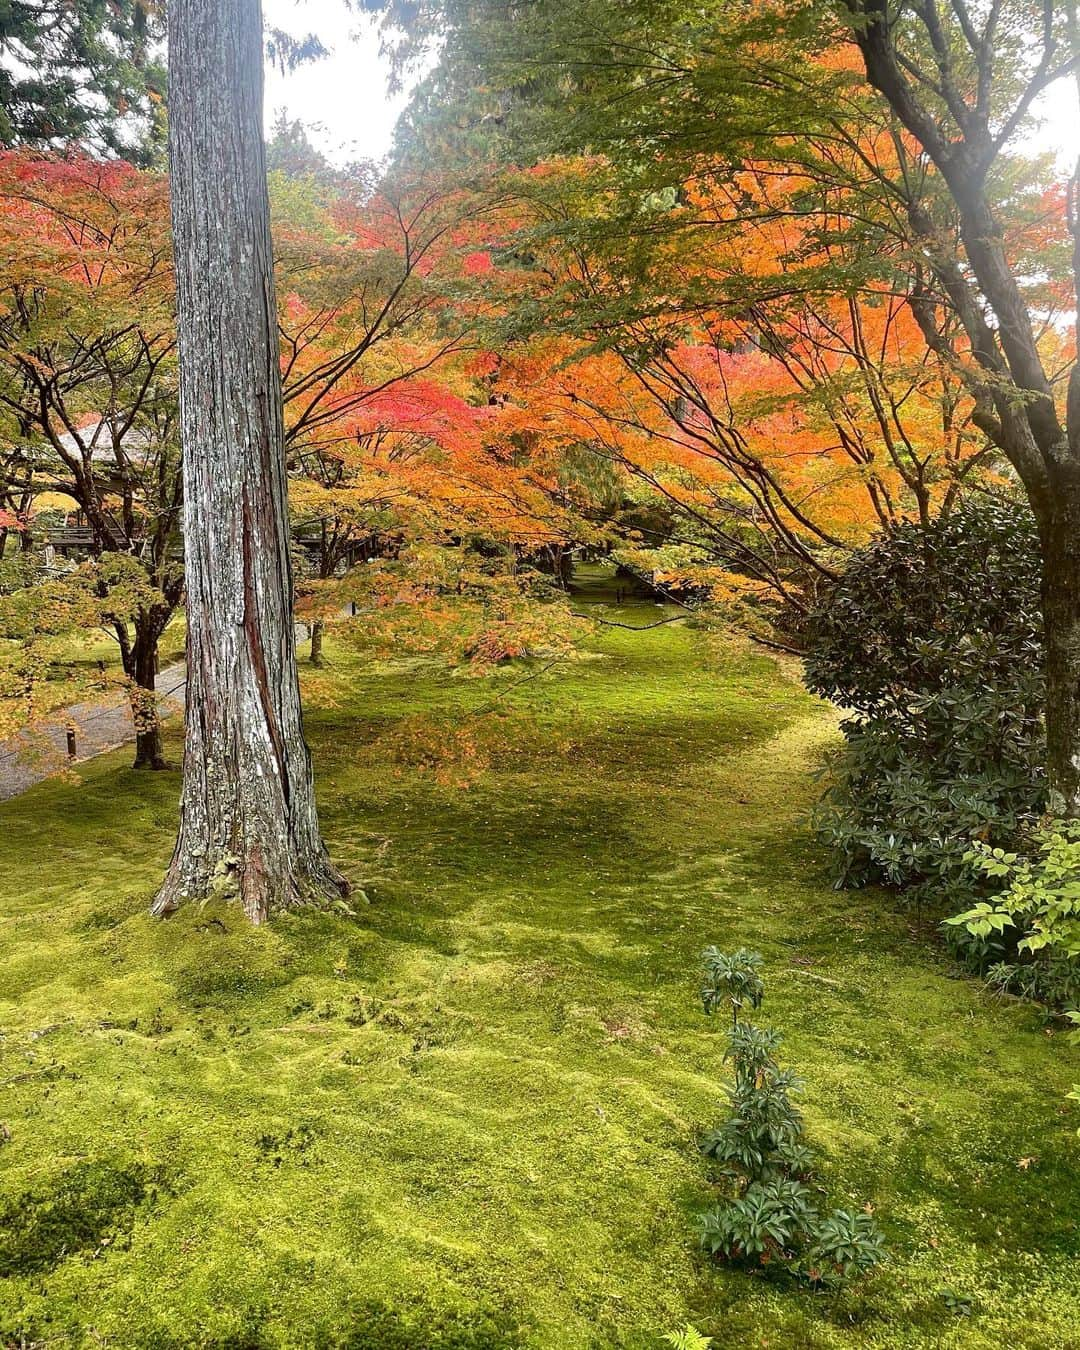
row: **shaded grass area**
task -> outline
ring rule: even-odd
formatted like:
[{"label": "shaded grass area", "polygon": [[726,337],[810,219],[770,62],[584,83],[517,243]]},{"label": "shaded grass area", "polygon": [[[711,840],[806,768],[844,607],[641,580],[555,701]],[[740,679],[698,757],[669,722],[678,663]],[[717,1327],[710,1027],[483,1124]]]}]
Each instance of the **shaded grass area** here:
[{"label": "shaded grass area", "polygon": [[[0,808],[6,862],[0,884],[0,1116],[11,1136],[0,1147],[0,1343],[166,1347],[660,1347],[662,1334],[692,1322],[722,1346],[1080,1346],[1077,1142],[1064,1094],[1075,1075],[1069,1052],[1025,1007],[992,1003],[971,980],[955,979],[929,936],[880,897],[834,893],[801,822],[834,720],[764,654],[710,649],[704,636],[681,624],[638,634],[604,628],[578,660],[511,689],[518,675],[467,681],[418,660],[377,664],[338,641],[332,670],[313,681],[310,720],[326,832],[335,856],[372,898],[355,919],[300,914],[253,933],[225,906],[151,923],[144,911],[172,846],[178,778],[129,772],[124,751],[84,767],[82,787],[48,783]],[[707,1265],[694,1251],[690,1219],[711,1193],[693,1138],[721,1112],[722,1034],[699,1013],[696,959],[707,943],[756,946],[767,957],[766,1019],[786,1032],[785,1055],[805,1074],[808,1125],[834,1202],[873,1202],[894,1259],[867,1287],[836,1299]],[[399,727],[418,717],[448,737],[495,701],[500,730],[488,770],[465,792],[390,757]],[[609,615],[638,624],[656,611],[632,605]]]}]

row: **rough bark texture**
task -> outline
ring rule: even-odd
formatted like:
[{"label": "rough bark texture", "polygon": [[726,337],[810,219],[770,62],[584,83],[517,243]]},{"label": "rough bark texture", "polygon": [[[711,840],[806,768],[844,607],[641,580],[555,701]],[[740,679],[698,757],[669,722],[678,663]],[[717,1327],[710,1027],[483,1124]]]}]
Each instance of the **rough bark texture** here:
[{"label": "rough bark texture", "polygon": [[1042,605],[1043,609],[1046,679],[1047,767],[1049,784],[1061,800],[1054,804],[1054,810],[1071,818],[1080,817],[1080,494],[1073,483],[1059,490],[1049,511],[1037,513],[1042,538],[1043,558]]},{"label": "rough bark texture", "polygon": [[319,833],[309,753],[303,736],[293,621],[282,406],[262,119],[262,20],[260,0],[172,0],[169,7],[170,143],[181,374],[188,634],[187,728],[180,833],[171,867],[153,908],[160,915],[211,892],[237,895],[249,920],[259,922],[275,911],[347,893],[347,884],[330,862]]},{"label": "rough bark texture", "polygon": [[132,669],[128,672],[133,681],[132,710],[136,733],[135,769],[161,770],[166,768],[156,696],[156,678],[158,671],[158,634],[152,627],[141,628],[136,624],[136,641],[131,651]]}]

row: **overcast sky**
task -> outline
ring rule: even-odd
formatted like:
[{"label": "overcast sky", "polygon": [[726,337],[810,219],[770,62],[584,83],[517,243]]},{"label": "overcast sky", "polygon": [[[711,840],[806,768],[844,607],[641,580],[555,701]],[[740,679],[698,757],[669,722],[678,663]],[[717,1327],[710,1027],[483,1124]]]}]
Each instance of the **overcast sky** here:
[{"label": "overcast sky", "polygon": [[[378,35],[371,20],[350,12],[341,0],[263,0],[266,22],[297,34],[315,26],[331,55],[286,75],[270,70],[267,79],[267,116],[268,126],[281,110],[309,126],[312,140],[331,161],[340,164],[356,158],[380,159],[390,148],[395,122],[405,103],[405,95],[391,98],[387,91],[388,64],[380,54]],[[1043,126],[1032,134],[1033,148],[1054,150],[1071,169],[1080,147],[1075,87],[1063,79],[1042,108]]]},{"label": "overcast sky", "polygon": [[310,128],[312,142],[337,165],[356,158],[381,159],[390,148],[394,124],[404,105],[406,96],[390,97],[387,90],[388,64],[381,55],[378,35],[370,18],[349,12],[342,0],[312,0],[307,4],[293,0],[263,0],[266,23],[298,35],[315,27],[331,55],[286,74],[271,69],[267,74],[267,125],[271,125],[282,109],[291,118],[301,120]]}]

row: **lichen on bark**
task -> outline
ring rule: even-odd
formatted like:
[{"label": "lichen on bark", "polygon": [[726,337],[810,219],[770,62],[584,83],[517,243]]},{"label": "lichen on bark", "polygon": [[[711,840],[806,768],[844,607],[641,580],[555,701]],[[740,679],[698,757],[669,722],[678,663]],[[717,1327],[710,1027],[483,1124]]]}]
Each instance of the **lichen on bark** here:
[{"label": "lichen on bark", "polygon": [[282,401],[263,130],[262,20],[260,0],[175,0],[169,10],[170,154],[181,383],[188,646],[187,718],[181,820],[175,854],[152,911],[162,915],[215,892],[224,877],[253,923],[300,904],[341,902],[349,886],[330,861],[319,830],[310,757],[303,733],[293,619]]}]

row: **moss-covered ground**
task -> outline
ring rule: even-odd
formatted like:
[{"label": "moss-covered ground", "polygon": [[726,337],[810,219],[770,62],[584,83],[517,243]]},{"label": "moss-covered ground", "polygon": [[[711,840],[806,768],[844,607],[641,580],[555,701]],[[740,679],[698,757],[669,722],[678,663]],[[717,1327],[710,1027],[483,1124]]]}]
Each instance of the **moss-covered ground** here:
[{"label": "moss-covered ground", "polygon": [[[835,893],[802,819],[834,718],[765,653],[719,648],[682,623],[637,633],[606,627],[579,659],[510,689],[516,676],[463,680],[421,661],[380,662],[331,641],[332,668],[312,685],[309,725],[331,851],[371,897],[355,917],[306,914],[252,932],[225,906],[152,923],[145,908],[172,846],[178,776],[132,774],[126,750],[82,768],[83,784],[47,783],[0,808],[0,1344],[13,1346],[462,1348],[662,1346],[661,1335],[691,1323],[722,1347],[1080,1347],[1080,1186],[1076,1111],[1065,1102],[1076,1056],[1029,1008],[992,1001],[972,979],[955,977],[927,926],[880,895]],[[833,1202],[873,1203],[893,1258],[865,1287],[835,1297],[708,1265],[695,1253],[690,1218],[710,1200],[708,1174],[693,1141],[721,1112],[722,1034],[698,1009],[697,957],[707,943],[758,948],[767,959],[766,1019],[785,1033],[785,1056],[805,1076],[807,1122]],[[489,764],[469,789],[438,781],[417,763],[425,734],[468,756],[477,739]],[[622,619],[639,623],[657,611],[625,608]],[[493,707],[477,731],[463,717]]]}]

